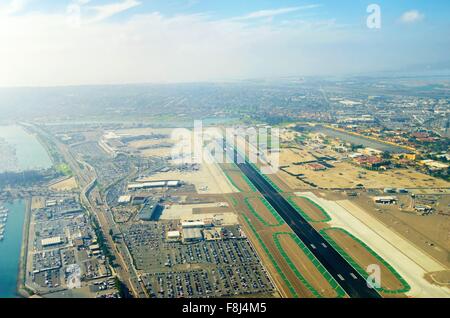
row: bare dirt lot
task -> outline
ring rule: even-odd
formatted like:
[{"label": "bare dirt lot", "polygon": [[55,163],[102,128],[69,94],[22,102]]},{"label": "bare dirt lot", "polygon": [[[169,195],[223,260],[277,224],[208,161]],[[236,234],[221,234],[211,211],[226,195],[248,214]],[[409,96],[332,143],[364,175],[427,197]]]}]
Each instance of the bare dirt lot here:
[{"label": "bare dirt lot", "polygon": [[280,169],[277,173],[269,176],[279,187],[283,189],[283,188],[286,189],[285,192],[291,192],[297,190],[305,189],[309,189],[313,188],[309,185],[305,183],[296,177],[289,174],[281,170]]},{"label": "bare dirt lot", "polygon": [[227,178],[229,178],[235,189],[242,192],[252,192],[252,190],[248,183],[247,183],[239,169],[234,165],[232,164],[220,164],[220,166]]},{"label": "bare dirt lot", "polygon": [[280,165],[283,166],[287,165],[291,165],[295,163],[300,163],[312,161],[315,161],[316,159],[314,156],[307,151],[293,148],[283,148],[280,152]]},{"label": "bare dirt lot", "polygon": [[450,270],[445,270],[447,271],[440,271],[432,273],[430,273],[426,275],[426,279],[432,283],[437,285],[446,287],[450,289]]},{"label": "bare dirt lot", "polygon": [[155,148],[147,149],[140,150],[140,154],[144,157],[170,157],[171,155],[172,148],[170,147],[163,147],[159,148]]},{"label": "bare dirt lot", "polygon": [[[437,213],[430,215],[422,216],[413,212],[401,210],[398,205],[387,206],[375,205],[372,199],[364,195],[357,197],[351,200],[360,206],[371,215],[406,238],[420,248],[425,252],[450,268],[450,216]],[[450,196],[444,196],[441,202],[441,206],[447,206],[450,200]]]},{"label": "bare dirt lot", "polygon": [[255,212],[254,211],[254,215],[258,215],[262,219],[264,223],[270,226],[279,225],[285,222],[281,220],[277,220],[273,214],[268,209],[263,202],[263,198],[259,196],[255,196],[257,197],[246,198],[246,203],[248,204],[250,211],[252,207]]},{"label": "bare dirt lot", "polygon": [[401,188],[450,188],[450,183],[424,174],[410,169],[393,169],[382,172],[367,170],[346,162],[339,162],[334,164],[334,168],[331,168],[324,171],[314,171],[303,165],[292,166],[286,169],[286,170],[294,174],[303,174],[307,180],[322,188],[355,188],[358,184],[362,184],[366,188],[384,188],[388,187]]},{"label": "bare dirt lot", "polygon": [[31,209],[40,209],[45,207],[45,198],[43,197],[38,197],[34,196],[33,198],[32,196]]},{"label": "bare dirt lot", "polygon": [[54,184],[50,186],[50,189],[57,191],[67,191],[72,190],[78,188],[78,185],[76,181],[75,177],[71,177]]},{"label": "bare dirt lot", "polygon": [[296,196],[291,196],[290,199],[291,200],[299,207],[313,220],[317,222],[319,222],[327,219],[328,215],[324,213],[315,205],[312,202],[305,198]]},{"label": "bare dirt lot", "polygon": [[302,189],[309,188],[309,186],[297,179],[288,175],[289,177],[289,178],[284,176],[288,174],[286,174],[280,170],[277,173],[273,174],[268,174],[267,177],[273,181],[281,190],[283,192],[291,192],[295,190],[296,189]]},{"label": "bare dirt lot", "polygon": [[134,141],[129,143],[128,146],[137,149],[143,149],[151,147],[156,147],[156,146],[161,144],[162,143],[171,143],[171,140],[169,139],[148,139],[146,140],[142,140]]}]

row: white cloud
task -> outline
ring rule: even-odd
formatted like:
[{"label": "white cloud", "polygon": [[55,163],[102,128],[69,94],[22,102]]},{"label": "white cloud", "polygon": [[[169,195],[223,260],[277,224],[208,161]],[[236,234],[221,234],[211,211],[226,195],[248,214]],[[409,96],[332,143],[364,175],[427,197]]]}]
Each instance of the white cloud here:
[{"label": "white cloud", "polygon": [[17,13],[21,11],[25,8],[26,4],[29,1],[25,0],[11,0],[10,2],[5,5],[1,5],[0,8],[0,16],[3,15],[11,15]]},{"label": "white cloud", "polygon": [[[258,14],[265,17],[260,21],[223,19],[218,21],[205,14],[166,16],[157,12],[134,15],[125,20],[115,21],[104,18],[119,10],[103,10],[102,19],[97,18],[97,23],[82,23],[76,28],[68,23],[66,13],[29,12],[25,14],[5,16],[0,19],[0,86],[38,86],[61,85],[200,81],[296,75],[323,75],[359,72],[385,64],[382,54],[397,54],[392,59],[393,66],[404,61],[406,53],[398,49],[398,37],[392,47],[397,48],[388,50],[370,37],[363,31],[342,27],[332,20],[303,21],[290,19],[291,23],[265,23],[268,14]],[[421,43],[422,48],[429,48]]]},{"label": "white cloud", "polygon": [[267,18],[271,18],[275,16],[281,15],[294,12],[301,10],[313,9],[321,6],[317,4],[313,4],[311,5],[300,6],[294,7],[289,7],[276,9],[266,10],[261,10],[253,12],[243,16],[233,18],[230,20],[247,20],[252,19]]},{"label": "white cloud", "polygon": [[[140,5],[141,2],[134,0],[124,0],[119,2],[102,5],[94,6],[90,6],[86,9],[96,12],[94,16],[88,20],[88,23],[92,23],[101,21],[113,16],[119,13],[123,12]],[[80,0],[86,3],[91,1],[89,0]]]},{"label": "white cloud", "polygon": [[97,23],[107,19],[115,15],[128,10],[141,4],[141,2],[134,0],[123,0],[120,2],[110,3],[102,5],[90,5],[91,0],[73,0],[66,8],[66,20],[69,25],[73,27],[79,27],[82,25]]},{"label": "white cloud", "polygon": [[0,43],[9,43],[0,50],[0,86],[94,84],[101,83],[176,82],[217,80],[239,78],[317,73],[323,71],[335,70],[340,65],[327,58],[330,63],[319,63],[323,52],[333,52],[320,46],[331,45],[337,41],[346,41],[347,35],[331,28],[312,28],[308,25],[283,26],[260,23],[251,24],[244,21],[214,20],[207,16],[199,14],[168,17],[155,12],[147,14],[136,15],[125,21],[116,22],[105,20],[97,23],[83,24],[76,28],[67,23],[67,17],[62,14],[33,13],[26,16],[13,16],[0,20]]},{"label": "white cloud", "polygon": [[409,24],[413,23],[418,22],[424,19],[424,15],[417,10],[412,10],[404,12],[400,18],[400,20],[402,23]]}]

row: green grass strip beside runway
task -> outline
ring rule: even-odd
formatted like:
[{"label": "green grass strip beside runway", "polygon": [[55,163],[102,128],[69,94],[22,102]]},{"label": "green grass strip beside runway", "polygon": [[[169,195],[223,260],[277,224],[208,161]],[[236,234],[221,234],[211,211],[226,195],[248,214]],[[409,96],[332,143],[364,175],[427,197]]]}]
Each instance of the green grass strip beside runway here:
[{"label": "green grass strip beside runway", "polygon": [[311,252],[306,246],[294,233],[284,232],[278,232],[273,234],[273,237],[275,244],[283,257],[297,277],[313,294],[315,296],[319,298],[323,297],[304,277],[298,270],[295,265],[282,247],[279,240],[279,236],[284,235],[290,236],[308,258],[337,293],[337,298],[343,298],[346,294],[342,288],[331,275],[323,266]]},{"label": "green grass strip beside runway", "polygon": [[[252,192],[257,192],[257,190],[255,187],[246,176],[242,173],[237,165],[233,163],[233,165],[237,170],[242,178],[247,184]],[[239,187],[237,185],[230,175],[229,175],[225,169],[222,169],[222,170],[228,179],[232,184],[235,187],[241,192],[247,192],[245,191]]]},{"label": "green grass strip beside runway", "polygon": [[343,232],[357,242],[362,246],[395,276],[398,281],[402,284],[402,288],[396,290],[392,290],[386,289],[382,287],[376,289],[377,291],[388,294],[399,294],[408,292],[411,288],[409,284],[404,279],[395,269],[380,256],[362,241],[344,229],[335,227],[327,228],[320,230],[321,235],[327,240],[329,244],[333,246],[344,258],[350,264],[357,270],[360,275],[366,279],[370,276],[350,255],[329,236],[326,232],[332,230]]},{"label": "green grass strip beside runway", "polygon": [[321,211],[323,215],[323,219],[319,220],[315,220],[310,217],[307,213],[296,204],[294,200],[293,201],[294,196],[291,196],[287,198],[287,200],[297,212],[303,216],[308,222],[316,223],[327,222],[331,221],[331,217],[329,215],[324,209],[314,202],[308,198],[301,196],[298,197],[303,198],[307,200]]},{"label": "green grass strip beside runway", "polygon": [[255,236],[262,247],[269,258],[272,264],[275,268],[277,272],[285,283],[291,293],[293,298],[298,298],[298,295],[291,283],[287,278],[279,266],[275,259],[273,255],[272,255],[260,236],[257,232],[250,220],[247,216],[243,215],[243,217]]},{"label": "green grass strip beside runway", "polygon": [[222,169],[222,170],[227,178],[234,187],[240,191],[238,192],[243,192],[243,190],[239,187],[237,185],[231,177],[230,177],[225,169]]},{"label": "green grass strip beside runway", "polygon": [[274,227],[279,226],[285,223],[283,219],[281,217],[265,198],[259,197],[258,198],[265,206],[273,216],[276,220],[279,223],[273,224],[272,224],[266,221],[256,210],[250,202],[249,198],[245,198],[244,200],[247,206],[253,215],[264,225],[268,227]]},{"label": "green grass strip beside runway", "polygon": [[250,188],[252,192],[258,192],[258,191],[251,181],[242,173],[241,174],[241,175],[244,180],[248,185]]}]

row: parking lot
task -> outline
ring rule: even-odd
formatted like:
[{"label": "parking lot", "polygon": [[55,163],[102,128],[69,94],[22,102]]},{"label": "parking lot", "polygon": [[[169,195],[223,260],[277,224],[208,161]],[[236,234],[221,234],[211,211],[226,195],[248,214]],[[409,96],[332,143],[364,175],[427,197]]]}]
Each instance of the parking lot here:
[{"label": "parking lot", "polygon": [[246,266],[240,265],[221,266],[208,269],[185,271],[172,271],[144,274],[142,280],[151,298],[167,298],[190,297],[194,298],[203,297],[223,297],[250,294],[264,294],[268,295],[273,292],[273,288],[265,272],[261,271],[261,267],[256,264]]},{"label": "parking lot", "polygon": [[141,277],[149,295],[158,298],[191,297],[212,297],[231,296],[251,294],[258,294],[271,295],[274,290],[272,284],[247,238],[239,238],[222,240],[204,241],[188,244],[183,244],[179,242],[166,242],[165,237],[165,231],[171,229],[171,225],[164,224],[160,222],[148,222],[144,224],[134,224],[125,233],[125,240],[134,260],[137,269],[142,273]]}]

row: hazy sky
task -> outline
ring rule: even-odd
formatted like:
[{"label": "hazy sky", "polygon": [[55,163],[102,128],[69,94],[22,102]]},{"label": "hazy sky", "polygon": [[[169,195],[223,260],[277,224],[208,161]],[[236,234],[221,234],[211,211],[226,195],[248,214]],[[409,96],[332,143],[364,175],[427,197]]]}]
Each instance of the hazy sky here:
[{"label": "hazy sky", "polygon": [[[333,0],[304,1],[284,0],[0,0],[0,86],[33,86],[122,83],[208,81],[266,77],[321,75],[340,75],[397,69],[408,65],[448,61],[450,49],[450,2],[439,0],[391,0],[381,1]],[[367,28],[367,6],[374,2],[381,8],[381,29]]]}]

